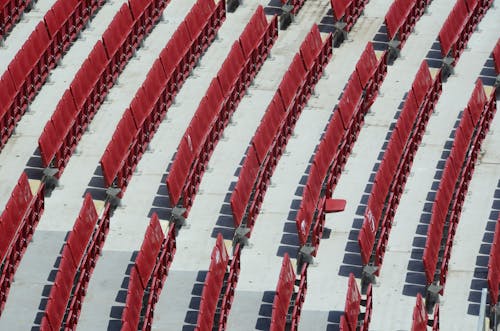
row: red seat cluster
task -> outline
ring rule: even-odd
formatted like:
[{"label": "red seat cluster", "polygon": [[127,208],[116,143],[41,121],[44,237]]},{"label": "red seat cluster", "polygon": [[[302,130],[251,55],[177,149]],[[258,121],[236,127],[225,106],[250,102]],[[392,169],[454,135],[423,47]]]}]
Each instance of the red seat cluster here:
[{"label": "red seat cluster", "polygon": [[332,198],[333,192],[339,177],[361,128],[364,118],[375,98],[379,87],[383,80],[387,69],[385,58],[377,59],[371,43],[368,43],[357,64],[355,70],[351,76],[340,100],[337,109],[330,120],[324,135],[315,154],[304,191],[300,207],[296,219],[296,224],[301,246],[309,244],[315,249],[312,255],[316,255],[325,222],[325,205],[327,200]]},{"label": "red seat cluster", "polygon": [[223,241],[222,235],[219,233],[217,237],[216,244],[212,252],[210,266],[206,276],[202,293],[200,306],[196,330],[203,331],[210,331],[214,329],[221,330],[225,330],[227,319],[231,306],[234,295],[234,290],[237,283],[240,270],[240,246],[238,245],[235,250],[232,259],[230,259]]},{"label": "red seat cluster", "polygon": [[39,139],[39,147],[43,165],[57,169],[56,177],[59,178],[64,170],[82,135],[102,103],[124,67],[150,29],[153,23],[159,20],[161,13],[169,1],[153,1],[131,0],[127,3],[124,3],[104,33],[102,40],[98,41],[78,71],[70,85],[57,105],[52,117],[47,123]]},{"label": "red seat cluster", "polygon": [[362,265],[372,263],[378,267],[382,266],[383,258],[389,237],[393,219],[407,180],[413,160],[425,131],[426,125],[438,99],[442,88],[442,84],[439,74],[433,81],[426,62],[424,59],[417,73],[388,144],[387,149],[384,154],[383,159],[375,177],[375,181],[368,201],[364,217],[364,222],[358,236],[358,242],[361,249]]},{"label": "red seat cluster", "polygon": [[44,188],[43,184],[37,188],[37,192],[33,193],[27,176],[25,172],[23,172],[8,201],[3,212],[0,216],[0,316],[5,305],[12,281],[16,270],[27,247],[30,242],[36,227],[44,211],[44,197],[43,192]]},{"label": "red seat cluster", "polygon": [[433,331],[439,331],[439,307],[440,306],[436,305],[433,316],[430,322],[425,306],[423,299],[420,293],[417,294],[416,304],[413,311],[413,318],[412,327],[411,331],[428,331],[428,326],[432,326]]},{"label": "red seat cluster", "polygon": [[87,286],[102,249],[106,235],[109,230],[109,222],[110,216],[109,207],[105,208],[101,215],[98,215],[91,196],[87,193],[78,217],[63,249],[61,258],[55,281],[52,287],[40,328],[42,330],[59,330],[63,328],[72,330],[76,328]]},{"label": "red seat cluster", "polygon": [[300,276],[297,280],[289,255],[285,253],[283,260],[275,295],[273,303],[270,331],[274,331],[287,330],[296,331],[298,328],[302,306],[305,300],[305,296],[307,291],[307,265],[303,265]]},{"label": "red seat cluster", "polygon": [[300,52],[296,54],[264,116],[253,138],[245,159],[239,178],[230,200],[235,228],[244,223],[247,228],[252,229],[257,216],[271,177],[275,167],[284,150],[295,125],[312,92],[332,54],[332,44],[331,33],[323,43],[317,25],[315,25],[305,39],[300,48]]},{"label": "red seat cluster", "polygon": [[[341,317],[340,322],[340,331],[354,331],[358,330],[363,331],[369,330],[369,325],[371,321],[371,314],[373,307],[372,299],[373,300],[372,284],[368,285],[364,298],[359,289],[353,274],[349,275],[348,285],[344,313]],[[365,307],[363,313],[361,307]]]},{"label": "red seat cluster", "polygon": [[146,231],[142,245],[130,274],[127,293],[125,308],[122,315],[122,330],[126,331],[133,330],[150,330],[153,319],[155,305],[158,300],[176,251],[175,228],[173,224],[168,228],[168,233],[165,235],[159,221],[156,212],[152,217]]},{"label": "red seat cluster", "polygon": [[417,21],[423,14],[426,7],[430,4],[431,0],[395,0],[389,9],[385,17],[385,22],[387,29],[389,40],[395,40],[399,41],[398,49],[401,49],[412,31]]},{"label": "red seat cluster", "polygon": [[2,149],[31,102],[47,79],[49,72],[57,65],[57,61],[61,58],[95,11],[103,4],[102,0],[87,1],[81,0],[58,0],[46,14],[44,20],[40,22],[17,53],[0,79],[0,150]]},{"label": "red seat cluster", "polygon": [[32,0],[2,0],[0,3],[0,40],[9,32],[21,17],[24,11],[32,5],[34,1]]},{"label": "red seat cluster", "polygon": [[181,206],[186,208],[185,216],[187,216],[191,207],[206,167],[211,155],[231,117],[243,96],[269,54],[278,34],[277,16],[268,22],[264,13],[262,6],[259,6],[242,33],[239,39],[233,45],[217,75],[212,81],[207,91],[189,125],[179,145],[175,159],[167,179],[167,184],[171,206]]},{"label": "red seat cluster", "polygon": [[485,93],[481,80],[478,79],[475,87],[467,106],[464,111],[455,135],[450,155],[446,161],[444,170],[432,209],[432,215],[427,234],[427,238],[423,255],[423,262],[428,285],[436,284],[442,287],[440,292],[442,293],[446,282],[448,268],[453,242],[464,201],[480,149],[496,110],[495,88],[488,98]]},{"label": "red seat cluster", "polygon": [[490,0],[458,0],[448,16],[439,33],[439,39],[441,47],[441,53],[443,57],[450,56],[453,60],[454,65],[465,48],[470,37],[474,31],[477,25],[490,7],[494,1]]},{"label": "red seat cluster", "polygon": [[205,50],[215,38],[217,32],[225,18],[225,12],[224,1],[219,1],[217,5],[211,0],[198,0],[173,35],[148,73],[146,79],[122,117],[100,161],[106,187],[116,187],[120,189],[119,197],[123,195],[130,180],[133,172],[167,111],[184,82]]}]

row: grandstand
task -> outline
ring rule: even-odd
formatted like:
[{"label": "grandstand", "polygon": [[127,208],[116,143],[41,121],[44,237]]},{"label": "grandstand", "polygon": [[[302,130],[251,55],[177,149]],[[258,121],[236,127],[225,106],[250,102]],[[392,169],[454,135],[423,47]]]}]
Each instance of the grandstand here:
[{"label": "grandstand", "polygon": [[500,320],[500,129],[496,114],[500,71],[500,0],[0,0],[0,330],[365,330],[496,330]]}]

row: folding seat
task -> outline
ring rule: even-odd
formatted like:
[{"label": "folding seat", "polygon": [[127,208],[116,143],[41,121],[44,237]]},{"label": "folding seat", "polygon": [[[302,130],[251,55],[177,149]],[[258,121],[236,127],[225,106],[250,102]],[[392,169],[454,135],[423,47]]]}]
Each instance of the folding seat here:
[{"label": "folding seat", "polygon": [[290,74],[289,75],[287,71],[278,88],[278,90],[277,94],[279,94],[282,103],[286,112],[288,112],[289,108],[293,103],[298,91],[296,90],[296,86],[293,86],[291,82],[290,82],[285,78],[289,78]]},{"label": "folding seat", "polygon": [[136,269],[132,269],[132,270],[127,291],[126,303],[125,308],[123,312],[122,319],[123,325],[128,324],[129,329],[122,327],[122,329],[131,330],[137,330],[139,324],[142,306],[142,303],[144,291],[140,287],[140,283],[137,276]]},{"label": "folding seat", "polygon": [[231,197],[230,201],[235,227],[238,227],[244,219],[245,212],[250,201],[249,201],[260,167],[256,152],[252,147],[250,147],[247,154],[240,173],[239,178],[234,191]]},{"label": "folding seat", "polygon": [[112,61],[113,71],[112,71],[114,79],[116,78],[126,62],[127,58],[127,54],[122,50],[127,48],[125,44],[129,32],[130,32],[132,24],[132,19],[130,11],[127,4],[125,2],[120,8],[119,12],[115,16],[104,33],[102,39],[108,58]]},{"label": "folding seat", "polygon": [[115,181],[116,177],[120,171],[127,155],[137,129],[129,112],[125,112],[116,129],[111,140],[106,149],[102,157],[100,162],[106,187],[111,187]]},{"label": "folding seat", "polygon": [[216,12],[216,7],[220,7],[218,3],[217,5],[212,1],[197,1],[197,5],[199,12],[200,17],[203,23],[203,27],[202,32],[209,43],[214,40],[218,30],[222,22],[220,20],[221,18],[224,19],[224,17],[218,18]]},{"label": "folding seat", "polygon": [[156,214],[154,214],[146,231],[141,248],[136,260],[135,267],[137,270],[137,275],[143,289],[147,288],[161,247],[164,237],[163,232]]},{"label": "folding seat", "polygon": [[146,94],[145,90],[143,86],[137,91],[135,96],[130,105],[130,108],[126,110],[131,112],[136,127],[140,128],[141,133],[139,137],[138,137],[141,142],[147,144],[150,138],[151,132],[154,132],[155,128],[155,123],[151,119],[151,113],[153,110],[153,102]]},{"label": "folding seat", "polygon": [[138,25],[137,28],[137,32],[141,35],[148,33],[152,28],[152,17],[150,11],[146,12],[147,8],[150,7],[150,1],[146,0],[130,0],[128,3],[134,21],[134,25]]},{"label": "folding seat", "polygon": [[[417,106],[420,107],[426,99],[426,97],[430,91],[433,83],[432,78],[430,75],[429,69],[426,61],[422,61],[422,62],[416,75],[414,81],[412,85],[412,90]],[[408,100],[409,95],[406,99]]]},{"label": "folding seat", "polygon": [[237,105],[240,98],[240,91],[242,91],[246,85],[242,78],[240,77],[245,61],[240,45],[236,41],[233,45],[227,57],[217,75],[220,86],[223,94],[228,100],[230,107],[234,107]]},{"label": "folding seat", "polygon": [[291,297],[293,293],[295,280],[295,274],[288,255],[286,252],[283,260],[279,278],[273,303],[271,323],[270,331],[284,330]]},{"label": "folding seat", "polygon": [[173,208],[175,206],[182,201],[180,201],[182,190],[185,184],[185,181],[190,171],[191,164],[193,159],[194,159],[193,152],[189,147],[186,136],[185,135],[182,139],[177,151],[174,162],[167,178],[167,187],[168,187],[170,203]]},{"label": "folding seat", "polygon": [[104,45],[101,40],[98,40],[89,54],[88,59],[95,73],[96,81],[94,82],[93,93],[94,98],[93,102],[99,105],[103,102],[107,94],[109,89],[113,86],[114,82],[112,74],[112,70],[111,66],[108,66],[109,61],[105,50]]},{"label": "folding seat", "polygon": [[49,120],[45,126],[43,131],[39,138],[38,143],[41,157],[42,161],[44,167],[47,167],[51,165],[52,160],[56,154],[59,145],[56,133],[52,121]]},{"label": "folding seat", "polygon": [[387,29],[389,40],[392,40],[399,35],[398,34],[400,28],[403,24],[406,17],[405,8],[404,4],[401,3],[401,1],[396,1],[392,3],[392,4],[386,14],[385,18],[385,22]]},{"label": "folding seat", "polygon": [[55,65],[55,63],[51,62],[49,48],[51,42],[50,37],[44,23],[40,22],[36,27],[34,31],[32,32],[24,46],[26,46],[28,51],[28,56],[33,67],[36,73],[36,78],[33,83],[36,87],[36,92],[43,84],[48,74],[49,69],[52,69]]},{"label": "folding seat", "polygon": [[196,2],[193,6],[188,14],[185,19],[185,23],[187,27],[190,34],[191,39],[196,47],[196,52],[199,56],[207,49],[210,41],[207,29],[206,27],[208,22],[207,21],[208,16],[204,15],[206,12],[200,8],[199,2]]},{"label": "folding seat", "polygon": [[[469,114],[471,118],[473,125],[476,126],[480,120],[480,118],[488,102],[488,99],[484,91],[483,85],[480,79],[476,80],[476,84],[468,103],[466,110],[464,112]],[[465,116],[466,114],[462,115]]]},{"label": "folding seat", "polygon": [[[179,26],[172,37],[172,47],[169,48],[169,51],[174,59],[177,58],[176,66],[179,71],[177,79],[176,77],[178,83],[183,82],[189,75],[191,69],[197,61],[197,55],[196,50],[197,46],[195,41],[191,37],[188,28],[187,24],[185,21],[179,25]],[[177,51],[179,55],[175,56],[173,52]]]},{"label": "folding seat", "polygon": [[307,241],[311,228],[316,207],[315,201],[312,198],[310,185],[307,183],[305,187],[302,200],[301,205],[296,217],[296,224],[299,238],[301,245],[305,245]]},{"label": "folding seat", "polygon": [[369,42],[366,47],[356,65],[356,72],[361,85],[363,89],[367,89],[367,88],[370,83],[377,68],[378,62],[374,52],[373,46],[371,42]]},{"label": "folding seat", "polygon": [[241,46],[246,58],[251,58],[253,63],[258,62],[265,50],[261,50],[259,46],[263,42],[261,38],[264,34],[267,26],[267,21],[263,9],[260,4],[247,24],[240,37]]},{"label": "folding seat", "polygon": [[167,77],[165,75],[161,61],[158,58],[154,63],[148,74],[147,78],[143,85],[144,90],[151,100],[154,100],[154,106],[152,114],[152,120],[155,124],[155,129],[157,129],[160,123],[164,118],[166,114],[168,108],[171,104],[172,100],[168,95],[164,93],[167,81]]},{"label": "folding seat", "polygon": [[[63,46],[65,45],[67,40],[69,40],[69,34],[62,27],[62,25],[65,21],[65,17],[60,16],[54,10],[54,8],[52,8],[45,14],[44,19],[45,25],[50,36],[51,41],[49,49],[50,55],[52,58],[52,62],[56,62],[61,56],[64,50]],[[54,5],[58,4],[60,2],[56,2]]]},{"label": "folding seat", "polygon": [[88,75],[89,71],[88,69],[92,67],[92,65],[89,61],[85,61],[80,70],[76,74],[70,86],[71,95],[73,96],[74,102],[78,111],[78,121],[82,126],[85,123],[89,123],[93,117],[94,113],[94,106],[90,99],[93,91],[93,83]]},{"label": "folding seat", "polygon": [[358,239],[358,244],[360,248],[360,252],[363,265],[367,265],[370,261],[375,240],[374,232],[370,229],[373,224],[371,221],[367,221],[365,217],[365,220],[359,232]]},{"label": "folding seat", "polygon": [[302,58],[304,62],[304,66],[307,71],[313,70],[317,73],[320,69],[316,66],[312,66],[316,63],[316,58],[322,47],[322,43],[320,34],[318,26],[314,23],[313,26],[303,42],[300,47],[300,53]]},{"label": "folding seat", "polygon": [[175,67],[173,61],[169,59],[164,60],[162,55],[168,48],[168,44],[160,54],[159,60],[164,73],[163,74],[166,80],[162,83],[163,87],[160,97],[162,104],[160,108],[161,110],[164,106],[166,111],[174,101],[177,93],[179,89],[182,84],[180,81],[178,86],[175,78],[177,74],[176,72],[179,72],[178,68]]}]

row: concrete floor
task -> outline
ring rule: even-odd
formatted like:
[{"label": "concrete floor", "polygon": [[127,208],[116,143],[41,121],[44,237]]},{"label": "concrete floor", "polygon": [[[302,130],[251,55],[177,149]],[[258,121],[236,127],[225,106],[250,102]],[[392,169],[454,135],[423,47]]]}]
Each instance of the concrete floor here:
[{"label": "concrete floor", "polygon": [[[295,258],[298,244],[294,221],[312,156],[331,114],[354,67],[367,42],[373,39],[382,24],[391,0],[371,0],[345,43],[333,51],[333,56],[297,124],[285,154],[278,163],[251,237],[251,246],[242,251],[240,278],[228,323],[228,330],[269,329],[273,297],[284,252]],[[290,27],[282,31],[267,60],[239,105],[213,154],[188,219],[189,226],[178,233],[176,255],[156,309],[153,325],[154,330],[194,330],[202,287],[217,232],[222,232],[226,240],[231,238],[233,229],[229,198],[249,142],[292,59],[313,23],[320,23],[331,6],[328,0],[308,0]],[[104,247],[89,284],[78,326],[79,330],[118,330],[126,293],[129,269],[140,246],[152,212],[157,212],[164,221],[170,214],[165,180],[178,144],[212,79],[216,75],[230,48],[259,4],[266,6],[269,0],[244,0],[235,13],[228,13],[217,39],[204,55],[184,85],[140,162],[119,208],[115,211]],[[401,55],[389,69],[380,94],[367,117],[334,195],[348,201],[344,212],[327,216],[325,237],[321,242],[316,262],[308,270],[309,283],[299,330],[338,330],[337,324],[344,306],[349,271],[360,277],[359,249],[356,242],[370,183],[398,108],[455,1],[434,0],[409,37]],[[55,276],[57,261],[65,240],[80,209],[84,193],[100,183],[98,163],[118,121],[146,76],[148,70],[195,0],[172,0],[165,10],[163,17],[128,64],[84,135],[61,178],[61,185],[46,200],[46,210],[19,267],[0,321],[0,330],[37,330]],[[422,290],[421,257],[418,246],[428,209],[428,195],[436,188],[433,184],[441,158],[460,112],[466,105],[476,80],[499,36],[500,10],[496,0],[472,37],[456,68],[456,73],[444,85],[442,94],[418,152],[396,215],[383,267],[375,289],[371,330],[410,330],[416,292]],[[471,182],[454,245],[446,290],[441,308],[441,330],[472,330],[477,322],[477,293],[484,284],[485,237],[491,232],[492,209],[498,209],[500,169],[500,133],[497,115],[483,144],[482,154]],[[22,170],[39,166],[36,155],[38,138],[59,100],[88,54],[124,1],[114,0],[106,3],[71,47],[33,102],[0,155],[0,206],[2,210]],[[0,48],[0,72],[4,71],[40,19],[55,1],[37,1],[34,9],[15,26]]]}]

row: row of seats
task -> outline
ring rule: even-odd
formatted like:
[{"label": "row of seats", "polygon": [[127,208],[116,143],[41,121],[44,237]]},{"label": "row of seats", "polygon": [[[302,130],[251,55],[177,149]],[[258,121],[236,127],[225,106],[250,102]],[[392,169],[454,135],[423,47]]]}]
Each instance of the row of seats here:
[{"label": "row of seats", "polygon": [[[218,303],[223,301],[226,293],[226,276],[229,275],[229,268],[232,262],[228,254],[221,234],[219,233],[213,250],[211,256],[211,261],[209,269],[205,279],[201,300],[196,330],[203,331],[210,331],[214,329],[223,330],[225,325],[220,325],[220,320],[221,314],[216,314],[221,308]],[[236,276],[236,282],[238,276],[235,272],[239,273],[239,261],[237,262],[238,270],[233,270],[233,278]],[[234,255],[233,260],[239,259],[239,249],[238,256]],[[226,309],[226,316],[229,312],[230,304]],[[226,303],[230,302],[226,298]],[[217,316],[220,318],[216,321]],[[234,282],[233,286],[237,285]],[[227,281],[230,280],[228,276]]]},{"label": "row of seats", "polygon": [[127,3],[124,3],[104,33],[102,39],[98,41],[78,71],[69,88],[58,103],[52,116],[45,126],[38,142],[43,166],[57,169],[56,177],[59,178],[62,174],[83,133],[98,110],[126,63],[147,33],[147,25],[144,21],[157,21],[168,1],[152,1],[131,0]]},{"label": "row of seats", "polygon": [[203,53],[215,38],[218,30],[225,19],[225,12],[224,1],[219,1],[217,5],[211,0],[198,0],[193,6],[173,35],[148,73],[146,79],[122,117],[100,161],[106,187],[116,187],[120,189],[118,197],[122,197],[134,170],[175,97]]},{"label": "row of seats", "polygon": [[417,293],[416,304],[413,311],[413,318],[411,331],[428,331],[428,326],[432,326],[432,331],[439,331],[439,305],[436,305],[432,319],[430,321],[429,319],[423,299],[421,293]]},{"label": "row of seats", "polygon": [[452,10],[448,16],[439,33],[439,40],[441,48],[441,55],[444,57],[452,57],[452,64],[454,65],[465,48],[470,37],[478,24],[486,12],[491,6],[493,2],[492,0],[457,0]]},{"label": "row of seats", "polygon": [[236,244],[233,249],[233,256],[230,262],[229,269],[229,273],[225,279],[225,283],[223,287],[225,290],[223,294],[222,301],[219,312],[219,326],[218,330],[221,331],[226,330],[227,322],[230,310],[231,309],[240,272],[241,268],[241,262],[240,264],[242,246],[240,244]]},{"label": "row of seats", "polygon": [[376,174],[374,183],[368,201],[364,217],[364,221],[358,237],[363,266],[372,263],[379,267],[376,273],[380,271],[394,216],[402,194],[416,153],[426,128],[427,123],[442,90],[442,85],[439,73],[433,82],[426,60],[420,66],[391,136],[380,166]]},{"label": "row of seats", "polygon": [[0,0],[0,40],[4,38],[21,17],[24,11],[29,9],[32,7],[34,0]]},{"label": "row of seats", "polygon": [[395,0],[392,4],[385,16],[385,23],[389,40],[398,42],[397,46],[400,50],[404,45],[408,37],[412,31],[417,21],[423,14],[427,6],[432,0]]},{"label": "row of seats", "polygon": [[260,5],[247,24],[240,37],[234,44],[216,76],[212,81],[206,93],[194,115],[179,145],[173,164],[166,182],[168,189],[171,206],[181,206],[186,209],[185,216],[187,217],[203,175],[211,155],[231,117],[252,81],[259,71],[270,52],[278,34],[278,24],[276,15],[269,23],[262,7]]},{"label": "row of seats", "polygon": [[[341,317],[340,322],[340,331],[365,331],[369,330],[369,325],[371,321],[371,315],[373,307],[373,297],[372,284],[369,284],[366,290],[365,298],[363,298],[353,273],[350,273],[348,282],[348,286],[344,311],[344,313]],[[364,307],[364,312],[361,311],[361,307]]]},{"label": "row of seats", "polygon": [[370,0],[330,0],[331,7],[336,21],[338,22],[345,23],[345,27],[342,28],[346,31],[349,32],[359,17],[363,12],[365,6]]},{"label": "row of seats", "polygon": [[105,209],[100,218],[91,196],[87,193],[78,217],[64,247],[56,277],[50,293],[40,328],[42,330],[59,330],[63,327],[73,330],[77,323],[83,299],[85,295],[87,285],[103,246],[105,237],[109,229],[109,209]]},{"label": "row of seats", "polygon": [[[442,294],[446,280],[449,261],[454,237],[460,217],[462,207],[474,169],[476,160],[480,150],[481,144],[488,130],[496,108],[495,88],[489,99],[479,78],[470,99],[462,115],[459,126],[456,130],[452,148],[450,154],[446,162],[444,170],[432,209],[432,215],[427,234],[427,239],[423,255],[423,262],[428,285],[438,283]],[[437,268],[439,271],[435,277]]]},{"label": "row of seats", "polygon": [[252,140],[235,188],[230,200],[235,227],[242,225],[251,230],[257,216],[270,179],[276,165],[284,150],[295,125],[313,90],[332,54],[332,37],[330,33],[325,41],[322,41],[317,25],[313,25],[311,30],[304,40],[282,80],[279,87],[262,119],[260,124]]},{"label": "row of seats", "polygon": [[495,227],[495,231],[492,244],[490,250],[489,260],[488,265],[488,273],[487,278],[489,291],[490,301],[490,306],[493,307],[497,305],[499,297],[500,275],[500,212]]},{"label": "row of seats", "polygon": [[17,268],[27,247],[30,242],[36,227],[44,210],[44,184],[31,186],[27,176],[25,172],[23,172],[8,201],[3,212],[0,216],[0,316],[4,308],[13,278]]},{"label": "row of seats", "polygon": [[292,15],[296,15],[300,9],[301,9],[304,4],[306,0],[281,0],[281,3],[284,5],[288,5],[293,6],[290,8],[292,8],[290,12]]},{"label": "row of seats", "polygon": [[301,270],[300,277],[297,279],[290,259],[288,253],[285,253],[282,264],[272,308],[272,313],[270,330],[274,331],[289,330],[294,331],[298,330],[302,306],[305,300],[305,296],[307,291],[307,264],[304,264]]},{"label": "row of seats", "polygon": [[382,56],[378,60],[371,43],[368,43],[358,62],[354,71],[351,76],[339,102],[338,106],[330,120],[325,133],[314,156],[298,213],[296,219],[296,223],[300,244],[306,245],[308,238],[312,238],[310,244],[316,250],[312,253],[315,256],[323,230],[325,218],[325,206],[332,197],[333,192],[364,120],[364,117],[373,101],[377,91],[384,78],[387,68],[386,57]]},{"label": "row of seats", "polygon": [[175,226],[172,224],[168,229],[168,233],[165,235],[159,221],[157,214],[154,213],[146,230],[143,242],[130,275],[125,306],[122,316],[122,330],[126,331],[137,330],[151,330],[155,305],[157,303],[171,264],[175,255],[176,249]]},{"label": "row of seats", "polygon": [[46,14],[44,20],[40,22],[17,53],[0,79],[0,151],[4,146],[29,105],[45,82],[50,71],[56,66],[58,61],[70,46],[72,41],[77,38],[77,33],[82,30],[92,13],[100,7],[104,1],[64,0],[58,0]]}]

